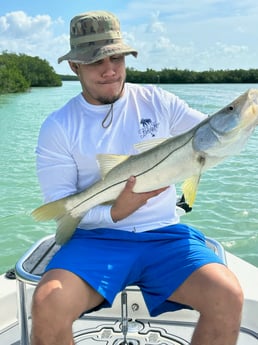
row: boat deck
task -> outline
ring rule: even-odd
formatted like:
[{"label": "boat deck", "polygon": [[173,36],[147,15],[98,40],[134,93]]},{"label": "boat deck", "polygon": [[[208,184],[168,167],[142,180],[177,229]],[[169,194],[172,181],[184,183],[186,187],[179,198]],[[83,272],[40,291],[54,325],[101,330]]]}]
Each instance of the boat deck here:
[{"label": "boat deck", "polygon": [[[183,345],[190,344],[191,337],[195,324],[195,322],[158,320],[142,319],[136,319],[136,320],[129,322],[129,330],[127,336],[127,345]],[[124,339],[121,329],[121,323],[119,319],[105,318],[88,319],[84,317],[74,323],[74,338],[75,344],[88,345],[123,345]],[[0,338],[1,344],[10,345],[20,345],[19,335],[20,336],[18,323],[17,322],[6,329],[0,332]],[[237,345],[258,345],[258,335],[254,333],[251,329],[242,328]]]},{"label": "boat deck", "polygon": [[[127,291],[128,321],[127,345],[184,345],[189,344],[198,316],[197,311],[183,310],[172,313],[166,313],[154,318],[149,317],[142,295],[137,287],[133,287]],[[124,344],[124,338],[122,330],[121,309],[121,293],[116,298],[112,308],[103,309],[94,313],[86,314],[74,323],[74,338],[75,344],[88,345],[120,345]],[[253,315],[251,318],[249,313],[248,322],[243,317],[243,323],[237,345],[258,345],[257,318]],[[20,333],[18,321],[14,319],[12,323],[0,331],[0,343],[6,345],[20,345]],[[246,301],[245,309],[250,313],[253,312],[257,314],[258,303],[250,308],[251,304]],[[28,295],[31,296],[33,288],[29,287]]]},{"label": "boat deck", "polygon": [[[75,344],[88,345],[182,345],[190,344],[190,340],[199,316],[198,312],[191,310],[182,310],[175,312],[162,314],[157,317],[150,317],[149,315],[141,293],[138,287],[134,286],[128,288],[117,296],[113,304],[112,308],[104,308],[98,311],[83,315],[80,319],[75,322],[73,330]],[[241,326],[241,330],[237,345],[258,345],[258,268],[226,252],[225,258],[229,267],[237,276],[243,289],[245,298]],[[0,344],[7,345],[30,345],[25,341],[21,342],[20,337],[20,329],[18,321],[17,294],[17,281],[8,279],[4,275],[0,275]],[[29,284],[25,285],[27,300],[25,304],[29,314],[30,308],[31,297],[35,287]],[[29,259],[24,262],[25,265],[29,264],[35,275],[35,269],[41,269],[42,260],[39,265],[35,265],[34,257],[30,252]],[[30,330],[31,317],[28,314],[28,332]],[[28,278],[33,277],[29,274]]]}]

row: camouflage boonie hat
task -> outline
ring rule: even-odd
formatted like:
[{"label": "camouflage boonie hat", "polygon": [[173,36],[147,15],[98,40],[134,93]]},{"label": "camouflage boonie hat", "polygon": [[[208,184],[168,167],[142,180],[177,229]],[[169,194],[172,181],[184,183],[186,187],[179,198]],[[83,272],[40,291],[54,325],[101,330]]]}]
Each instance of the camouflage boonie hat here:
[{"label": "camouflage boonie hat", "polygon": [[70,21],[70,51],[65,55],[58,59],[58,63],[65,60],[86,64],[90,64],[109,56],[117,54],[121,54],[125,55],[130,54],[137,56],[137,51],[124,43],[122,39],[120,28],[120,24],[117,18],[111,13],[104,11],[95,11],[93,12],[88,12],[77,15]]}]

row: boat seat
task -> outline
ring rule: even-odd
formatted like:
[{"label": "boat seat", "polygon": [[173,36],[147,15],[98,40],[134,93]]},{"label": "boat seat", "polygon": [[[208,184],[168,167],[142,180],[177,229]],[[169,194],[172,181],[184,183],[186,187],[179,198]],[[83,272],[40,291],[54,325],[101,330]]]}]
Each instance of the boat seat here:
[{"label": "boat seat", "polygon": [[[15,271],[17,282],[18,308],[18,312],[20,331],[20,345],[29,345],[29,332],[27,304],[27,285],[37,285],[43,274],[46,266],[55,253],[59,250],[60,246],[56,244],[54,235],[49,235],[36,242],[18,261],[15,267]],[[127,293],[128,289],[125,289],[121,294],[121,330],[124,336],[124,344],[127,344],[126,339],[126,335],[128,327],[127,308]],[[207,246],[211,248],[223,261],[226,264],[225,252],[221,244],[212,238],[206,238]],[[140,290],[137,286],[136,290]],[[131,287],[129,289],[131,292]]]}]

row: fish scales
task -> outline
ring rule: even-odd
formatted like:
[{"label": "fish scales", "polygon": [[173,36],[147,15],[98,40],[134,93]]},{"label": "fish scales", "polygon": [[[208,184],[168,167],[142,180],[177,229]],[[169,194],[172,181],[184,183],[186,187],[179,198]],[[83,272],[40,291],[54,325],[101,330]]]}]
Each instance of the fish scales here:
[{"label": "fish scales", "polygon": [[57,228],[56,241],[61,244],[65,243],[70,237],[83,216],[90,208],[116,199],[123,189],[128,178],[132,175],[136,176],[135,192],[145,192],[168,186],[183,181],[183,191],[187,202],[192,206],[195,198],[201,175],[205,170],[215,166],[228,157],[241,151],[258,123],[258,89],[249,89],[228,105],[203,121],[189,131],[178,136],[148,143],[142,143],[135,145],[141,152],[137,155],[128,156],[101,155],[97,158],[103,171],[103,178],[84,191],[41,206],[32,212],[32,216],[37,220],[57,219]]}]

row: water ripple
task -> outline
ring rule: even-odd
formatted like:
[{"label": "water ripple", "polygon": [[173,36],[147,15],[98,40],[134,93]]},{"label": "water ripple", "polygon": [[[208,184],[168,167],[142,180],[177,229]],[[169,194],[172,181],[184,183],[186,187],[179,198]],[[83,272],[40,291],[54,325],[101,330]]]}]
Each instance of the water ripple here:
[{"label": "water ripple", "polygon": [[[80,92],[79,82],[65,82],[62,88],[36,88],[25,94],[5,95],[0,95],[0,148],[1,152],[0,159],[1,170],[0,181],[1,200],[0,215],[0,226],[1,230],[0,243],[0,273],[9,269],[32,243],[43,236],[55,232],[55,222],[41,223],[35,223],[30,216],[30,211],[41,204],[41,197],[35,171],[35,158],[34,153],[39,129],[42,122],[49,113],[62,105],[71,97]],[[193,212],[186,216],[181,220],[197,227],[207,235],[222,241],[227,250],[258,266],[258,208],[256,199],[258,194],[258,160],[257,151],[258,131],[256,131],[241,154],[230,159],[207,172],[202,176]],[[209,114],[213,113],[253,85],[228,85],[165,85],[164,87],[180,96],[193,106]]]}]

